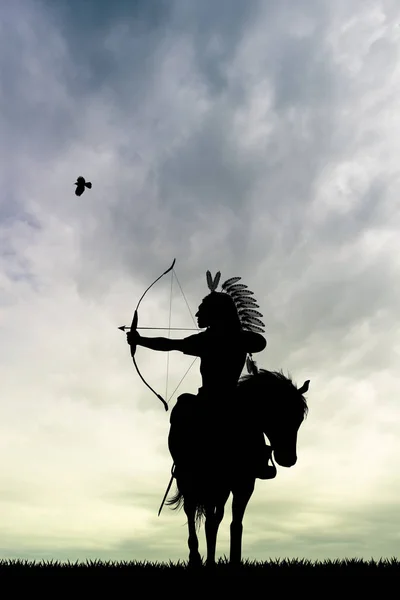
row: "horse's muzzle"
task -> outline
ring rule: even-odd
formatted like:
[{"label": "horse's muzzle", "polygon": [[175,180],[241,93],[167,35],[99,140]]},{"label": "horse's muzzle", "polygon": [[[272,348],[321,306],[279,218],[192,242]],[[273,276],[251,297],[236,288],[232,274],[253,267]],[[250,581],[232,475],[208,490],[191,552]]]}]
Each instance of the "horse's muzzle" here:
[{"label": "horse's muzzle", "polygon": [[297,457],[296,454],[289,454],[287,453],[274,450],[274,456],[276,463],[280,466],[289,468],[295,465],[297,461]]}]

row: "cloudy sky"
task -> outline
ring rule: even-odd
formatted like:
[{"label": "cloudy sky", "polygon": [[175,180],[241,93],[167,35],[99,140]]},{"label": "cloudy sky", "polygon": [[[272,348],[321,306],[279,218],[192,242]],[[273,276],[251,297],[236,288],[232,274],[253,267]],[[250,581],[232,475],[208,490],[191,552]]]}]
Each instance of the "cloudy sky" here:
[{"label": "cloudy sky", "polygon": [[[156,517],[172,464],[167,447],[169,415],[136,375],[120,325],[128,324],[141,292],[177,258],[175,270],[193,314],[206,291],[205,270],[221,270],[223,279],[240,275],[255,293],[266,320],[268,347],[258,358],[259,366],[290,372],[297,383],[310,379],[309,416],[299,433],[297,466],[279,469],[276,480],[258,483],[245,517],[243,554],[246,558],[303,557],[310,559],[395,556],[400,547],[398,458],[400,453],[399,370],[400,241],[399,237],[400,147],[400,9],[397,0],[308,0],[274,2],[270,0],[114,0],[16,0],[0,3],[0,137],[1,141],[0,254],[0,558],[186,560],[186,515],[166,509]],[[166,277],[153,287],[140,307],[140,325],[168,327],[170,310],[172,327],[191,327],[193,322],[177,282]],[[170,395],[193,359],[172,352],[167,369],[166,355],[139,348],[136,359],[146,380],[160,393]],[[218,557],[228,553],[230,507],[219,535]],[[195,392],[200,382],[196,362],[178,390]],[[93,189],[76,198],[73,183],[79,174],[93,182]]]}]

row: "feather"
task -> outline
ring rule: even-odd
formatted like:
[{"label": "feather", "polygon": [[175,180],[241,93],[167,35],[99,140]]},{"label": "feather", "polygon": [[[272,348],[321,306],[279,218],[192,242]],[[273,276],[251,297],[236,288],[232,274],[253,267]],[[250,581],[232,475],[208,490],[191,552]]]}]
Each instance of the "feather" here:
[{"label": "feather", "polygon": [[214,278],[212,285],[213,290],[214,292],[217,288],[221,277],[221,275],[220,271],[218,271]]},{"label": "feather", "polygon": [[250,358],[251,357],[247,357],[246,364],[247,370],[249,374],[252,374],[252,362]]},{"label": "feather", "polygon": [[236,303],[238,310],[244,309],[247,307],[252,309],[255,308],[259,308],[259,306],[256,302],[254,299],[254,301],[250,298],[247,300],[238,300]]},{"label": "feather", "polygon": [[247,359],[246,362],[246,366],[249,374],[253,375],[257,375],[258,374],[258,370],[257,366],[255,362],[250,355]]},{"label": "feather", "polygon": [[244,283],[236,283],[235,285],[231,285],[227,288],[225,288],[228,293],[228,294],[232,294],[234,292],[241,290],[247,290],[247,285],[244,285]]},{"label": "feather", "polygon": [[257,333],[265,333],[265,330],[262,328],[255,325],[242,323],[244,324],[242,324],[243,329],[251,331]]},{"label": "feather", "polygon": [[240,316],[240,318],[241,322],[254,324],[263,327],[265,327],[265,325],[261,320],[256,317],[246,316]]},{"label": "feather", "polygon": [[227,292],[234,298],[246,300],[249,295],[253,295],[255,293],[249,290],[235,290],[231,292],[232,291]]},{"label": "feather", "polygon": [[245,309],[239,310],[239,315],[248,316],[264,317],[263,316],[263,314],[258,311],[249,308]]},{"label": "feather", "polygon": [[[239,304],[248,300],[252,300],[249,297],[241,295],[233,295],[231,296],[233,299],[239,311]],[[251,306],[254,307],[254,305]],[[258,308],[258,305],[257,306]]]},{"label": "feather", "polygon": [[209,270],[207,270],[206,275],[207,283],[208,287],[212,292],[213,290],[212,286],[213,282],[211,274]]},{"label": "feather", "polygon": [[233,277],[224,282],[221,287],[223,288],[221,289],[225,289],[234,283],[235,283],[241,279],[241,277]]},{"label": "feather", "polygon": [[[245,304],[252,305],[253,305],[257,304],[257,300],[253,297],[249,296],[243,297],[245,296],[242,296],[238,298],[238,302]],[[258,305],[257,306],[258,308]]]}]

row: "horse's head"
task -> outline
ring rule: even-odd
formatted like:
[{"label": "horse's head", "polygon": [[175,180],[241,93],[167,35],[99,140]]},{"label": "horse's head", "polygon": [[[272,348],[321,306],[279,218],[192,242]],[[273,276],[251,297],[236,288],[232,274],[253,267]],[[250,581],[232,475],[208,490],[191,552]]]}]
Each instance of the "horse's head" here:
[{"label": "horse's head", "polygon": [[268,438],[272,447],[277,464],[284,467],[290,467],[295,465],[297,461],[297,437],[298,431],[308,411],[307,403],[303,395],[308,391],[310,381],[308,380],[298,389],[291,380],[281,372],[271,372],[261,368],[256,375],[245,376],[242,380],[242,391],[248,397],[251,393],[258,406],[256,413],[264,432]]},{"label": "horse's head", "polygon": [[273,449],[276,462],[281,466],[286,467],[290,467],[295,465],[297,461],[297,437],[298,431],[307,413],[308,409],[306,401],[303,395],[308,391],[310,381],[308,379],[299,390],[289,379],[282,382],[282,392],[274,400],[271,405],[265,420],[265,432],[271,443]]}]

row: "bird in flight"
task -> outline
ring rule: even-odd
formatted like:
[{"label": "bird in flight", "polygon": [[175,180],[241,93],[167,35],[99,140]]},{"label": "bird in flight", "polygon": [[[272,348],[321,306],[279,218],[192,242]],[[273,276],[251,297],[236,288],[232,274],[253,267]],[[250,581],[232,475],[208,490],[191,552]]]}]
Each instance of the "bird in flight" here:
[{"label": "bird in flight", "polygon": [[75,193],[77,196],[81,196],[84,191],[86,187],[90,189],[92,188],[92,186],[91,182],[86,182],[84,177],[81,176],[80,175],[75,183],[76,187]]}]

